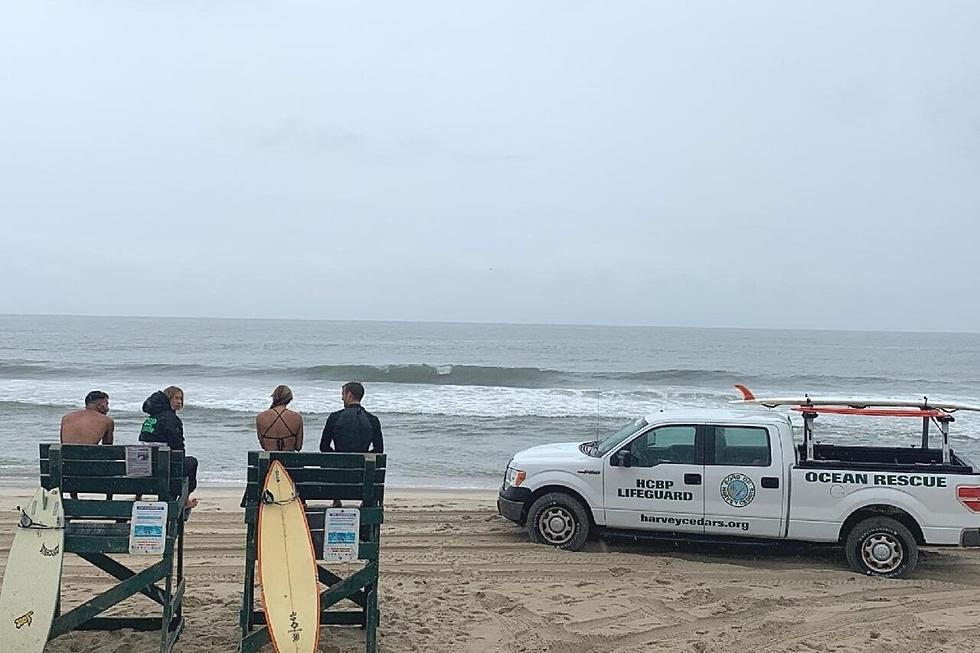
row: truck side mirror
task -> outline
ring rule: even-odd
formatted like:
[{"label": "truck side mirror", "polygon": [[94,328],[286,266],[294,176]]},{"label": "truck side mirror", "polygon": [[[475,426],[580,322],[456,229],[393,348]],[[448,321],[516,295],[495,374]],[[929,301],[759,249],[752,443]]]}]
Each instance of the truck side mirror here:
[{"label": "truck side mirror", "polygon": [[612,458],[610,463],[614,466],[618,466],[627,468],[631,467],[632,459],[631,452],[627,449],[619,450]]}]

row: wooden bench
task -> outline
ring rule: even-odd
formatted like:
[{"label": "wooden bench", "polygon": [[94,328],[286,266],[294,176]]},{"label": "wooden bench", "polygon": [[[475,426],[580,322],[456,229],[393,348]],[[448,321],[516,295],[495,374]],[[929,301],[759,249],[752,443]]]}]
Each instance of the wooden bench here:
[{"label": "wooden bench", "polygon": [[[324,586],[320,596],[320,625],[357,625],[364,629],[367,653],[377,651],[376,632],[379,616],[377,597],[379,573],[380,525],[383,520],[383,500],[386,454],[305,453],[252,451],[248,455],[247,486],[242,502],[247,527],[243,600],[240,618],[241,638],[240,653],[253,653],[270,641],[264,614],[255,604],[255,580],[258,534],[258,514],[264,480],[272,461],[277,460],[283,464],[295,482],[299,497],[306,502],[306,511],[315,550],[319,557],[323,549],[325,512],[333,500],[349,501],[346,507],[353,507],[359,501],[361,527],[357,555],[365,564],[345,579],[318,562],[317,569],[319,582]],[[345,599],[349,599],[357,609],[331,609]],[[322,505],[314,505],[319,501],[329,503]]]},{"label": "wooden bench", "polygon": [[[182,601],[184,591],[183,562],[184,508],[188,495],[187,479],[183,475],[183,452],[170,450],[165,447],[151,447],[151,476],[131,477],[126,475],[126,446],[40,444],[40,482],[45,489],[57,488],[61,491],[66,522],[64,552],[77,555],[119,581],[106,591],[63,614],[59,606],[49,634],[49,641],[73,630],[116,630],[125,628],[146,631],[160,630],[160,653],[170,653],[183,628]],[[166,501],[168,505],[164,552],[159,555],[140,555],[152,564],[140,571],[133,571],[111,556],[129,553],[130,520],[136,495],[142,495],[144,500]],[[160,616],[97,616],[135,594],[141,594],[161,607]],[[82,498],[94,494],[100,498]]]}]

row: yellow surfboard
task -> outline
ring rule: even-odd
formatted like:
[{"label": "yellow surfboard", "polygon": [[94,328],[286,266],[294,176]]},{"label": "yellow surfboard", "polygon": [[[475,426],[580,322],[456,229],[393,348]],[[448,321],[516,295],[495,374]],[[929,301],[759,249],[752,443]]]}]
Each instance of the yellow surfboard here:
[{"label": "yellow surfboard", "polygon": [[262,590],[263,607],[273,646],[277,653],[315,653],[319,638],[319,588],[317,578],[316,558],[303,504],[297,496],[295,484],[280,462],[274,460],[266,477],[259,511],[258,530],[258,572]]}]

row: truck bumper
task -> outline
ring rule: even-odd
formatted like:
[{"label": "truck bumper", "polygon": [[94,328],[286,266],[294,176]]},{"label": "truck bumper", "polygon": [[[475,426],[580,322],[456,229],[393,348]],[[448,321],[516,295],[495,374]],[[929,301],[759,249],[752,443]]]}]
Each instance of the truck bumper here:
[{"label": "truck bumper", "polygon": [[498,496],[497,506],[499,514],[504,517],[519,524],[523,524],[525,519],[525,512],[526,506],[531,496],[531,491],[525,488],[515,487],[502,488]]},{"label": "truck bumper", "polygon": [[980,547],[980,529],[966,529],[961,532],[960,545],[964,547]]}]

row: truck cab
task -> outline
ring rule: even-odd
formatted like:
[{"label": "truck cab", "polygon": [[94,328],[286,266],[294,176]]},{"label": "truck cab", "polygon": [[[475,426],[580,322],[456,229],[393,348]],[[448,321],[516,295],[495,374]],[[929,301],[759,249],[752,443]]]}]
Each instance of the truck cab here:
[{"label": "truck cab", "polygon": [[[784,440],[792,441],[792,428],[788,418],[774,414],[753,414],[735,410],[666,411],[633,420],[611,435],[593,442],[546,445],[523,450],[511,460],[498,502],[500,513],[518,522],[526,521],[531,497],[550,490],[572,492],[587,509],[591,523],[600,527],[705,534],[715,533],[778,537],[783,530],[784,496],[781,489],[794,453],[791,445],[788,451],[790,461],[784,460]],[[558,518],[559,510],[540,526],[540,541],[557,546],[575,544],[570,521]],[[588,533],[577,533],[583,542]]]},{"label": "truck cab", "polygon": [[[853,545],[856,569],[877,575],[904,575],[914,567],[917,543],[980,545],[980,500],[975,511],[960,495],[960,486],[980,495],[980,477],[970,464],[958,458],[943,464],[939,451],[884,448],[796,445],[790,417],[773,411],[724,409],[667,410],[638,418],[598,441],[537,446],[517,453],[508,465],[498,499],[499,514],[526,527],[532,541],[577,551],[594,531],[619,531],[684,539],[717,538],[793,539],[846,544],[851,531],[860,523],[887,518],[904,531],[887,539],[890,548],[873,548],[874,534]],[[831,458],[814,461],[815,453],[826,452]]]}]

